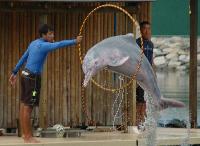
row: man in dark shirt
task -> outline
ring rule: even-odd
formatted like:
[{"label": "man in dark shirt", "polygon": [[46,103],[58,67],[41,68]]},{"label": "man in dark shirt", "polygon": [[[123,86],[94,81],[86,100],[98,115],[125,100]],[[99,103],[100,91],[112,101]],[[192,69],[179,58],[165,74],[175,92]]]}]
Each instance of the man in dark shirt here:
[{"label": "man in dark shirt", "polygon": [[[153,64],[153,50],[154,46],[151,40],[151,27],[149,22],[148,21],[144,21],[140,23],[140,29],[143,40],[144,55],[145,55],[151,65]],[[144,119],[146,112],[145,113],[146,108],[146,104],[144,98],[144,90],[138,85],[137,84],[136,93],[136,110],[137,108],[136,115],[136,124],[138,125],[144,122]],[[139,46],[141,47],[141,38],[138,38],[136,41]]]}]

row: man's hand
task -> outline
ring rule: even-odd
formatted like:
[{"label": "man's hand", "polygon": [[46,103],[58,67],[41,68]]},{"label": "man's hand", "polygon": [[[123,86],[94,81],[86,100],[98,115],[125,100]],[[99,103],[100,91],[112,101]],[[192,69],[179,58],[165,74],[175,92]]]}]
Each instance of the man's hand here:
[{"label": "man's hand", "polygon": [[82,36],[77,36],[76,41],[76,43],[80,43],[82,40]]},{"label": "man's hand", "polygon": [[16,79],[16,75],[12,74],[11,75],[9,79],[10,84],[13,86],[15,85],[17,77]]}]

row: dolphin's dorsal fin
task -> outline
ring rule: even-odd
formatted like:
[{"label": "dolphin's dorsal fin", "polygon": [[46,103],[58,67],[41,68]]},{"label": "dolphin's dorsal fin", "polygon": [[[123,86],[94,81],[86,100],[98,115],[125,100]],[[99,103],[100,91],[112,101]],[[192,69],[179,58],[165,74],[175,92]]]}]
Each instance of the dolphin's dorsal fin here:
[{"label": "dolphin's dorsal fin", "polygon": [[111,58],[113,59],[109,61],[108,65],[111,66],[119,66],[123,65],[127,60],[128,62],[129,56],[124,56],[126,57],[119,57]]}]

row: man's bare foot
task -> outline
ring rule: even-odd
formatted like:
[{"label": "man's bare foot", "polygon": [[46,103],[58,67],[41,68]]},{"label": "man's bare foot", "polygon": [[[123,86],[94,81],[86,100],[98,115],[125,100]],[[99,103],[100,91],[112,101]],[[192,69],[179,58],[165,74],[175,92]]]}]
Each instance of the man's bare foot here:
[{"label": "man's bare foot", "polygon": [[39,143],[41,142],[36,139],[32,137],[28,138],[24,138],[24,143]]}]

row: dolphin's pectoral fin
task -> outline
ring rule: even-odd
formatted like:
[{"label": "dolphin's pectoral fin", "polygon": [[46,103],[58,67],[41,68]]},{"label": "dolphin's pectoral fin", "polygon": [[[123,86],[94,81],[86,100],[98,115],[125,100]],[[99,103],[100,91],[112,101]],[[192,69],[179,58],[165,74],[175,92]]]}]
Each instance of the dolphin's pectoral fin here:
[{"label": "dolphin's pectoral fin", "polygon": [[110,60],[108,63],[109,66],[119,66],[123,65],[127,60],[128,62],[129,56],[125,56],[127,57],[114,57],[111,59]]}]

